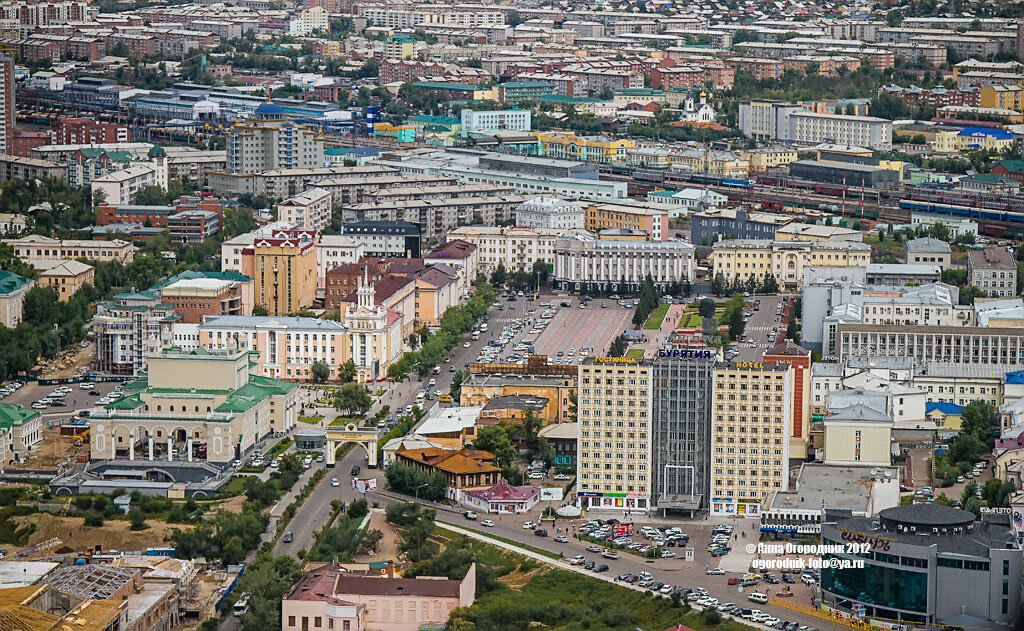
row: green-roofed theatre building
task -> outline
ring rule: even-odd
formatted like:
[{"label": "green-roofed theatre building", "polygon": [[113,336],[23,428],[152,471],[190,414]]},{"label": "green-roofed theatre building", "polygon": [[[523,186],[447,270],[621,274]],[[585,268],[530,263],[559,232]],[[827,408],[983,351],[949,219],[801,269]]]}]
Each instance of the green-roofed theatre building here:
[{"label": "green-roofed theatre building", "polygon": [[33,446],[42,440],[41,429],[41,416],[39,412],[14,404],[0,403],[0,471],[3,471],[7,463],[28,454]]},{"label": "green-roofed theatre building", "polygon": [[173,346],[147,355],[148,373],[125,386],[125,396],[91,415],[91,470],[116,474],[113,470],[147,470],[147,463],[161,463],[159,472],[146,475],[147,479],[182,482],[192,482],[214,475],[251,450],[270,433],[287,431],[297,423],[299,391],[298,385],[251,374],[250,352],[242,350],[208,351],[202,348],[188,352]]}]

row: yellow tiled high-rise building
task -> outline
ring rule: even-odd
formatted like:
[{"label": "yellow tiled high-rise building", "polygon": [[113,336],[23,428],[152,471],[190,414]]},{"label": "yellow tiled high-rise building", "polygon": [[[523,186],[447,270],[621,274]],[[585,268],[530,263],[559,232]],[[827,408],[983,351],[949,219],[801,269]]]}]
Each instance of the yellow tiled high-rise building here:
[{"label": "yellow tiled high-rise building", "polygon": [[757,516],[762,508],[770,503],[776,492],[788,490],[788,470],[789,448],[792,420],[792,384],[791,367],[787,364],[767,364],[749,362],[715,370],[713,392],[711,501],[711,514]]},{"label": "yellow tiled high-rise building", "polygon": [[271,316],[280,316],[312,306],[316,296],[317,284],[317,268],[316,245],[319,239],[319,233],[312,231],[300,231],[291,230],[275,232],[271,237],[261,237],[256,240],[251,249],[247,248],[242,252],[243,259],[242,263],[243,273],[254,278],[254,304],[263,306]]},{"label": "yellow tiled high-rise building", "polygon": [[624,358],[598,357],[579,365],[578,417],[579,425],[577,496],[581,507],[585,509],[603,508],[622,510],[646,510],[650,505],[651,474],[650,469],[650,449],[652,398],[651,364]]}]

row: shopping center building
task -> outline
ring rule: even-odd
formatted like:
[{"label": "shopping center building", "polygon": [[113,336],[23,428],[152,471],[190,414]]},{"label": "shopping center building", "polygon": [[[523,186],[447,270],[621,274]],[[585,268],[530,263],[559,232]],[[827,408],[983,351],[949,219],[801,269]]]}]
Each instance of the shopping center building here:
[{"label": "shopping center building", "polygon": [[881,510],[877,518],[863,517],[833,518],[831,511],[822,527],[822,545],[867,544],[869,550],[856,554],[839,554],[833,556],[863,562],[863,568],[823,569],[821,584],[823,604],[847,611],[863,611],[865,617],[890,621],[969,628],[993,628],[992,623],[1010,624],[1017,620],[1021,612],[1021,549],[1010,523],[1010,513],[987,513],[978,520],[972,512],[925,502]]}]

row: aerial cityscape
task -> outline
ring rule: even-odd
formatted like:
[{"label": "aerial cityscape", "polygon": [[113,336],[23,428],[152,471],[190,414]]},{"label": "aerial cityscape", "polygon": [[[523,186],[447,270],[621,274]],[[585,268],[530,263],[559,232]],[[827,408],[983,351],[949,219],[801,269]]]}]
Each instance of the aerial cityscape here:
[{"label": "aerial cityscape", "polygon": [[0,631],[1024,631],[1024,2],[1004,1],[532,0],[401,2],[397,0],[0,0]]}]

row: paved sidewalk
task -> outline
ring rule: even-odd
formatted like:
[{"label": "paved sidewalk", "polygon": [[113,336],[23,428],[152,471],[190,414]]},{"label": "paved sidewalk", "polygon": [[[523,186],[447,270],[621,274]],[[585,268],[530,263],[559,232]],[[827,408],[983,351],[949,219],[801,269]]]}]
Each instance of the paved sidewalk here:
[{"label": "paved sidewalk", "polygon": [[[309,480],[317,470],[325,468],[323,463],[314,463],[311,467],[300,474],[299,478],[289,491],[282,496],[277,503],[270,510],[270,521],[267,529],[262,536],[262,541],[271,541],[276,534],[278,523],[283,516],[286,509],[298,496]],[[327,479],[326,475],[320,483],[324,483]]]}]

